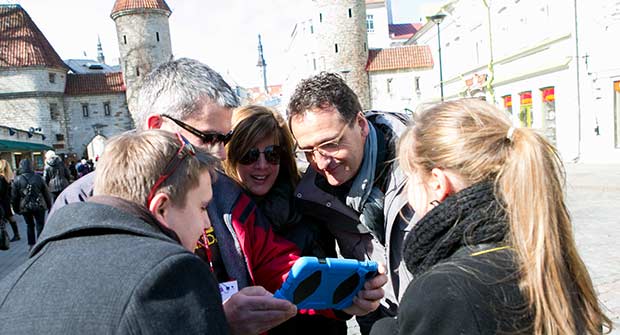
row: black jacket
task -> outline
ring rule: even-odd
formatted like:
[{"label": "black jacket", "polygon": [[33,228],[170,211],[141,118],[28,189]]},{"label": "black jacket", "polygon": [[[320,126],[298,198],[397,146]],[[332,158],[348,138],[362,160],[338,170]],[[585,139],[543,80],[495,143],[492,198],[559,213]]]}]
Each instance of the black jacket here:
[{"label": "black jacket", "polygon": [[58,156],[55,156],[50,159],[46,161],[46,165],[44,169],[43,177],[51,192],[59,193],[65,188],[69,185],[70,173],[69,171],[62,161]]},{"label": "black jacket", "polygon": [[50,209],[52,205],[52,200],[47,186],[42,177],[34,172],[30,160],[25,159],[20,161],[20,170],[21,174],[14,179],[11,191],[11,201],[13,208],[18,214],[22,214],[21,201],[25,190],[28,184],[32,185],[34,190],[42,196],[46,206],[46,209]]},{"label": "black jacket", "polygon": [[40,239],[33,249],[28,261],[0,281],[0,334],[228,334],[228,328],[218,287],[207,265],[180,245],[173,235],[167,234],[151,220],[114,206],[91,202],[71,204],[60,209],[50,218]]},{"label": "black jacket", "polygon": [[410,335],[427,334],[439,335],[448,334],[514,334],[531,333],[533,324],[532,314],[518,286],[519,272],[512,250],[505,244],[507,225],[503,208],[495,198],[492,183],[480,183],[472,186],[448,198],[424,216],[413,228],[404,243],[403,258],[414,279],[407,288],[401,301],[397,318],[382,319],[373,326],[371,335],[394,334],[406,334]]}]

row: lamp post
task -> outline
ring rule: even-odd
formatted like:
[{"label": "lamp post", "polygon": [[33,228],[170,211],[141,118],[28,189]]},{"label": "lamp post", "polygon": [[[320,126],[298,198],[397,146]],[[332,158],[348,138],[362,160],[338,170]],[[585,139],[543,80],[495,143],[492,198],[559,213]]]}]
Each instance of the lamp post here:
[{"label": "lamp post", "polygon": [[436,24],[437,28],[438,44],[439,68],[440,80],[440,91],[441,99],[442,103],[444,100],[443,85],[442,62],[441,44],[440,35],[440,24],[446,16],[446,14],[438,14],[431,16],[427,17],[427,19],[432,21],[432,22]]}]

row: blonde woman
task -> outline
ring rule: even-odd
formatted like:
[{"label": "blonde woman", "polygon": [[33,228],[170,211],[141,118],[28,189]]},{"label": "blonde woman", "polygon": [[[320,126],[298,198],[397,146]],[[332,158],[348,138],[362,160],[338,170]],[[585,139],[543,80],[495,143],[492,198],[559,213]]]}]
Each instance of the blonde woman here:
[{"label": "blonde woman", "polygon": [[556,150],[544,137],[531,129],[513,127],[501,111],[485,102],[473,98],[438,104],[416,116],[413,125],[402,138],[399,151],[400,164],[408,177],[408,200],[421,218],[404,242],[403,256],[409,270],[414,276],[403,297],[397,319],[384,319],[375,324],[372,334],[513,334],[520,333],[547,334],[600,334],[602,326],[610,331],[613,325],[601,308],[586,268],[577,251],[563,194],[564,171]]},{"label": "blonde woman", "polygon": [[18,241],[21,239],[16,221],[15,221],[11,207],[11,183],[14,176],[12,170],[7,160],[1,159],[0,162],[0,205],[4,213],[5,217],[9,222],[13,231],[13,237],[10,241]]}]

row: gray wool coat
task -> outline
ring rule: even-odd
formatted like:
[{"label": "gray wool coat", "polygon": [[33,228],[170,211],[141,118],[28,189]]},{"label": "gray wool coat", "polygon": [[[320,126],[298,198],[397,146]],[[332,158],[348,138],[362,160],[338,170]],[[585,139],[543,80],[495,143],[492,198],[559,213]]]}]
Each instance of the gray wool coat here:
[{"label": "gray wool coat", "polygon": [[228,328],[218,287],[206,263],[182,247],[174,238],[167,235],[158,227],[128,212],[112,206],[90,202],[69,204],[60,209],[48,220],[40,240],[33,249],[27,262],[0,281],[0,334],[228,334]]}]

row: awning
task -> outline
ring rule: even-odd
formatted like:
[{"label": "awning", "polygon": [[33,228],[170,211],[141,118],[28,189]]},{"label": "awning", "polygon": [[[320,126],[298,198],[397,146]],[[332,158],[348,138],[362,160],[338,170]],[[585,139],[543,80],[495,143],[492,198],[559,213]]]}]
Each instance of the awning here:
[{"label": "awning", "polygon": [[52,147],[43,144],[18,141],[0,140],[0,151],[33,151],[52,150]]}]

